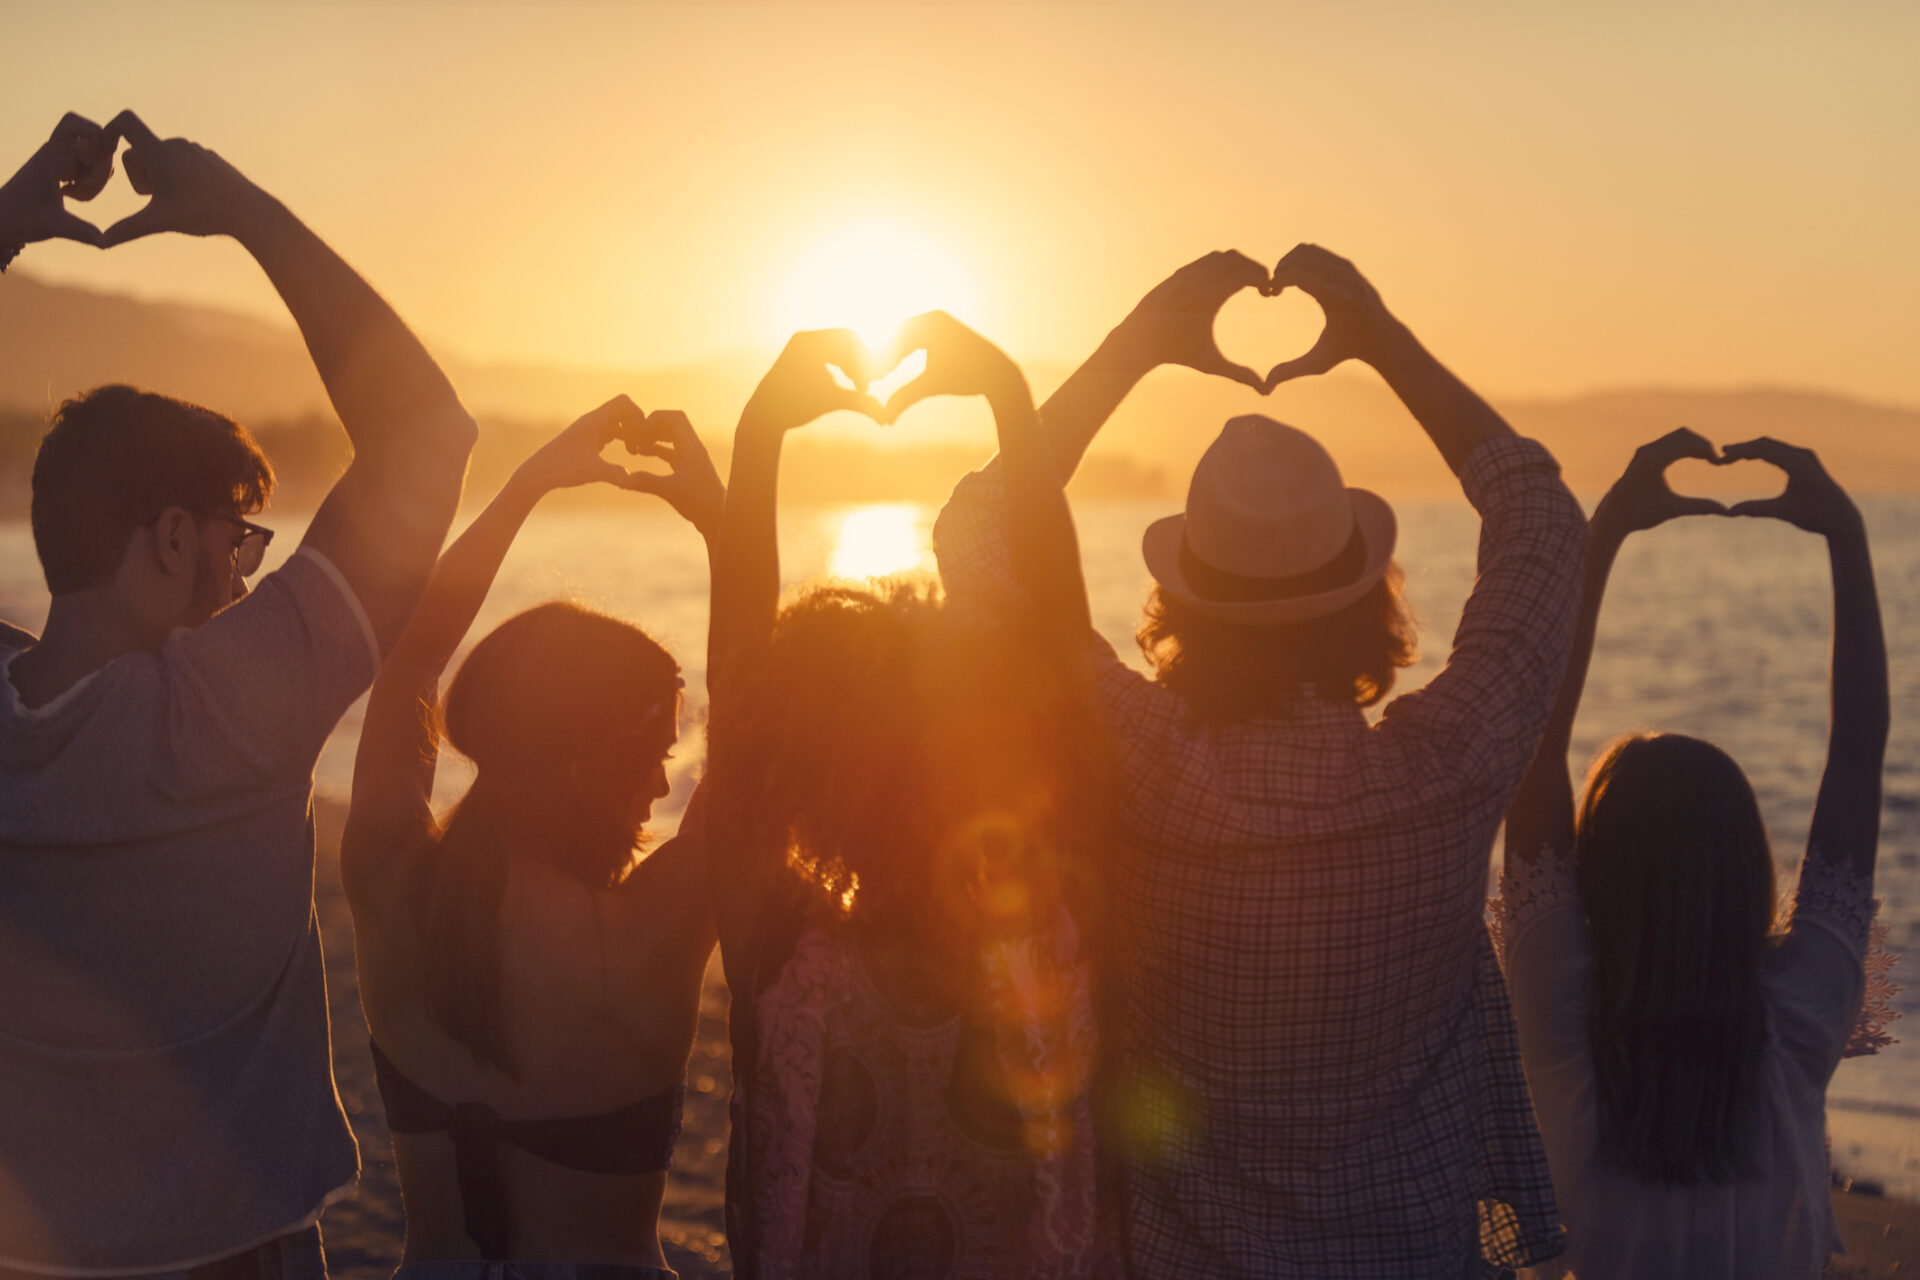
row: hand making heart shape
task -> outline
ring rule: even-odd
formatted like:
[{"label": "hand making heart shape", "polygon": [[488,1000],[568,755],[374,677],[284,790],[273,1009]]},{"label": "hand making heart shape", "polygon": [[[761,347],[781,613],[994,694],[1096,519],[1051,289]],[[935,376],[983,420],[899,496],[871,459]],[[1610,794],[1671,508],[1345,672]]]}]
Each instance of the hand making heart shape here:
[{"label": "hand making heart shape", "polygon": [[1650,529],[1681,515],[1727,515],[1727,508],[1719,501],[1675,493],[1666,477],[1670,467],[1685,459],[1699,459],[1718,466],[1726,461],[1711,442],[1684,426],[1639,448],[1625,470],[1596,508],[1593,519],[1595,526],[1617,536]]},{"label": "hand making heart shape", "polygon": [[[106,249],[157,232],[173,231],[193,235],[238,234],[248,214],[265,206],[262,192],[214,152],[182,138],[160,139],[132,111],[122,111],[103,127],[71,112],[59,122],[50,138],[0,190],[0,253],[43,240],[62,237]],[[114,158],[123,139],[129,144],[124,165],[134,191],[152,197],[145,206],[104,230],[68,210],[64,200],[90,201],[104,189],[113,172]]]},{"label": "hand making heart shape", "polygon": [[[1705,515],[1776,518],[1809,532],[1830,535],[1852,529],[1859,520],[1857,508],[1822,466],[1813,451],[1764,437],[1716,450],[1713,444],[1691,429],[1680,428],[1638,449],[1625,471],[1596,508],[1592,521],[1596,535],[1615,539],[1657,526],[1678,516]],[[1750,461],[1768,464],[1786,474],[1786,488],[1774,496],[1737,502],[1730,507],[1712,499],[1675,492],[1666,475],[1675,463],[1696,458],[1719,468]]]},{"label": "hand making heart shape", "polygon": [[89,201],[100,193],[112,175],[118,136],[87,119],[71,112],[58,123],[49,138],[0,189],[0,268],[23,245],[61,238],[99,246],[102,234],[97,226],[66,209],[65,200]]},{"label": "hand making heart shape", "polygon": [[[1248,256],[1233,250],[1216,251],[1188,264],[1148,293],[1110,338],[1119,357],[1140,372],[1159,364],[1174,364],[1233,380],[1265,395],[1287,380],[1328,371],[1349,358],[1370,359],[1390,319],[1376,291],[1349,262],[1317,246],[1302,243],[1282,258],[1271,273]],[[1313,346],[1304,355],[1275,364],[1264,376],[1227,358],[1218,347],[1214,324],[1228,299],[1250,287],[1268,298],[1294,287],[1320,305],[1325,325]]]},{"label": "hand making heart shape", "polygon": [[[1026,380],[1016,364],[998,348],[945,312],[928,312],[905,321],[887,347],[875,352],[851,329],[813,330],[794,334],[754,392],[742,414],[742,428],[784,433],[837,410],[852,410],[888,426],[919,401],[941,395],[982,395],[995,402],[1027,394]],[[926,354],[926,368],[881,403],[870,389],[917,351]]]}]

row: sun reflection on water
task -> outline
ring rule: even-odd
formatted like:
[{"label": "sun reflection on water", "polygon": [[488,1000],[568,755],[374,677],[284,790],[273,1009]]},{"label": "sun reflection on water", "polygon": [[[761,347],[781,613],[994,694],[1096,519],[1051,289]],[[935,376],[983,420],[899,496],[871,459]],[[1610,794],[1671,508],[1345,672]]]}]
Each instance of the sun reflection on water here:
[{"label": "sun reflection on water", "polygon": [[841,519],[828,570],[833,576],[853,578],[874,577],[905,570],[931,568],[930,539],[921,525],[922,509],[917,502],[871,504],[848,511]]}]

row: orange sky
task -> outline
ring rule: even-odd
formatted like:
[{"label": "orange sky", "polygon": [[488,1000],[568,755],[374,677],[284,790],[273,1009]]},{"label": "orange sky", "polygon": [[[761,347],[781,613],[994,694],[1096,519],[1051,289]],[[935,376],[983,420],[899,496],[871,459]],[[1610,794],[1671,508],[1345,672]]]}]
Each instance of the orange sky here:
[{"label": "orange sky", "polygon": [[[777,341],[785,329],[878,304],[946,301],[1022,357],[1078,356],[1164,271],[1204,250],[1232,244],[1266,260],[1309,238],[1354,257],[1403,316],[1468,377],[1506,395],[1555,395],[1614,385],[1794,384],[1919,405],[1920,5],[1882,3],[1604,6],[1284,4],[555,7],[459,6],[9,7],[9,75],[0,85],[0,153],[23,159],[68,106],[101,120],[130,105],[159,130],[211,144],[291,205],[365,271],[433,341],[470,358],[654,366]],[[171,239],[113,251],[42,245],[23,264],[44,278],[277,312],[270,291],[234,245]],[[1237,353],[1265,367],[1281,339],[1247,330]],[[857,262],[858,227],[882,229],[886,262]],[[120,183],[97,203],[103,222],[139,201]],[[841,263],[852,282],[844,299],[820,296]]]}]

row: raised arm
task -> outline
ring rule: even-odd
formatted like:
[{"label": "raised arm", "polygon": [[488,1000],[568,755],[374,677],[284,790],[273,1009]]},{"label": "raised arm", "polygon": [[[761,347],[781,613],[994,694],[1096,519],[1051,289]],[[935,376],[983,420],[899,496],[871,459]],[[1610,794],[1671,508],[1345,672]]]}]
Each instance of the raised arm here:
[{"label": "raised arm", "polygon": [[1545,849],[1571,850],[1574,837],[1574,796],[1567,763],[1571,737],[1590,664],[1602,602],[1613,563],[1626,537],[1680,516],[1726,514],[1720,502],[1674,494],[1664,477],[1669,466],[1686,457],[1718,462],[1712,443],[1684,427],[1638,449],[1624,473],[1601,501],[1590,522],[1584,585],[1566,672],[1536,754],[1511,807],[1506,822],[1506,857],[1526,862],[1536,859]]},{"label": "raised arm", "polygon": [[[863,343],[851,330],[820,330],[795,333],[745,406],[735,435],[723,524],[714,559],[713,607],[709,633],[709,685],[724,679],[724,668],[741,650],[764,644],[770,635],[777,608],[779,585],[776,506],[780,453],[786,433],[835,410],[850,409],[881,419],[882,406],[867,392],[870,360]],[[836,383],[828,366],[837,367],[857,386],[849,389]]]},{"label": "raised arm", "polygon": [[1039,411],[1045,439],[1063,483],[1073,475],[1097,433],[1140,380],[1161,364],[1172,364],[1223,377],[1264,392],[1265,381],[1252,370],[1229,362],[1217,348],[1213,324],[1225,300],[1247,287],[1265,288],[1269,278],[1264,268],[1243,254],[1231,250],[1211,253],[1186,265],[1148,292],[1093,353],[1048,399]]},{"label": "raised arm", "polygon": [[[518,531],[539,500],[554,490],[599,482],[663,496],[708,537],[717,527],[724,498],[714,469],[685,415],[676,410],[646,414],[622,395],[579,419],[523,462],[485,509],[439,559],[410,622],[384,662],[372,690],[356,756],[353,798],[342,846],[342,881],[356,902],[389,883],[403,861],[390,855],[399,844],[431,827],[430,803],[439,742],[431,719],[441,676],[468,632]],[[628,471],[600,456],[617,439],[630,451],[666,458],[674,468],[670,475]]]},{"label": "raised arm", "polygon": [[1831,717],[1829,749],[1809,834],[1810,850],[1845,867],[1862,880],[1871,882],[1876,862],[1884,758],[1890,718],[1887,656],[1867,535],[1859,511],[1810,450],[1763,438],[1725,448],[1726,460],[1758,459],[1779,467],[1787,476],[1787,488],[1778,497],[1735,504],[1732,515],[1777,518],[1827,539],[1835,609],[1831,667]]},{"label": "raised arm", "polygon": [[994,413],[1007,494],[1008,549],[1016,582],[1047,618],[1077,638],[1091,623],[1076,534],[1063,489],[1064,478],[1035,409],[1026,379],[1017,365],[998,348],[945,313],[933,311],[905,322],[898,337],[898,355],[923,349],[929,358],[926,372],[896,392],[884,408],[888,421],[894,421],[912,404],[934,395],[983,395]]},{"label": "raised arm", "polygon": [[1457,476],[1475,449],[1490,439],[1514,436],[1513,431],[1485,401],[1441,365],[1386,308],[1378,293],[1350,262],[1318,246],[1302,243],[1285,255],[1276,266],[1265,292],[1274,295],[1295,286],[1319,303],[1326,317],[1324,332],[1309,353],[1270,369],[1265,385],[1267,391],[1295,377],[1324,374],[1348,359],[1361,359],[1380,374],[1432,440]]},{"label": "raised arm", "polygon": [[214,153],[184,139],[161,140],[132,112],[121,112],[108,129],[131,142],[125,165],[135,189],[152,197],[148,205],[104,232],[105,247],[159,232],[233,236],[252,254],[289,308],[354,449],[353,461],[320,506],[305,541],[332,561],[354,589],[385,650],[397,639],[436,559],[458,501],[476,429],[441,370],[388,304],[350,267],[282,205]]}]

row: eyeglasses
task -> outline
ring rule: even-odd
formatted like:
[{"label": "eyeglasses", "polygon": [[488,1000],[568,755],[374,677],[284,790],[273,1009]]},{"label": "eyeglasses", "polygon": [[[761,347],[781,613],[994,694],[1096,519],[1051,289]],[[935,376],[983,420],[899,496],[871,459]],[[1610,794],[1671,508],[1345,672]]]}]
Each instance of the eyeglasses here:
[{"label": "eyeglasses", "polygon": [[208,513],[203,517],[227,522],[241,528],[242,534],[232,551],[234,568],[243,577],[249,577],[261,568],[266,550],[274,535],[274,530],[250,522],[233,515],[221,513]]}]

